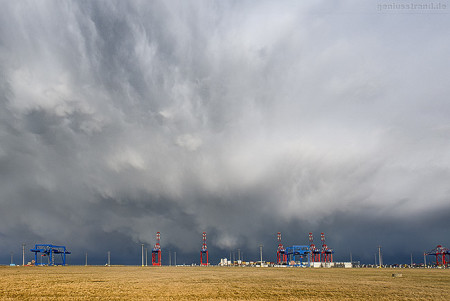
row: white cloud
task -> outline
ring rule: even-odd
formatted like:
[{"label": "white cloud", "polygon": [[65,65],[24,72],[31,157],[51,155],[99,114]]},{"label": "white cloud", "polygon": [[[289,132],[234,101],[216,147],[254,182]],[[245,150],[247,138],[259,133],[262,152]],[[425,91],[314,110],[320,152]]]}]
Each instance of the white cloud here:
[{"label": "white cloud", "polygon": [[190,151],[194,151],[198,149],[202,144],[202,141],[200,137],[194,136],[190,134],[186,134],[177,137],[176,140],[177,145],[178,145],[185,148]]},{"label": "white cloud", "polygon": [[115,151],[111,157],[107,160],[109,165],[114,171],[119,172],[124,169],[129,168],[138,169],[136,170],[141,170],[145,168],[145,162],[142,156],[136,151],[130,148],[126,148],[121,150]]}]

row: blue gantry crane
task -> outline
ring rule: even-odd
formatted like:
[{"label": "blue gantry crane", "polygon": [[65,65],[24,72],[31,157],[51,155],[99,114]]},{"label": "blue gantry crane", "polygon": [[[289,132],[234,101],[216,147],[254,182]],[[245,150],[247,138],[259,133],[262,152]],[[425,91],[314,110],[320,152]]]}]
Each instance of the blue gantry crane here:
[{"label": "blue gantry crane", "polygon": [[289,266],[309,266],[310,264],[309,255],[310,251],[310,247],[305,245],[295,245],[291,247],[287,247],[285,250],[285,254],[288,260],[288,262],[287,262]]},{"label": "blue gantry crane", "polygon": [[[32,250],[31,248],[30,251],[35,253],[35,265],[44,265],[41,260],[41,262],[42,263],[38,263],[38,252],[41,256],[41,258],[45,256],[48,256],[48,261],[47,265],[51,266],[56,265],[60,265],[65,266],[66,262],[66,254],[71,254],[71,252],[67,251],[66,247],[64,246],[57,246],[49,244],[35,244],[35,246]],[[57,262],[57,258],[59,258],[62,260],[59,262]]]}]

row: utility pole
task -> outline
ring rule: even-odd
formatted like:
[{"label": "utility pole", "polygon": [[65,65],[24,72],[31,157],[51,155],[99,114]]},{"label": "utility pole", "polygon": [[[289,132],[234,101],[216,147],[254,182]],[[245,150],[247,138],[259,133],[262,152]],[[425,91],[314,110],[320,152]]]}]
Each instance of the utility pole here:
[{"label": "utility pole", "polygon": [[378,246],[379,263],[379,265],[381,268],[383,264],[381,250],[381,246]]},{"label": "utility pole", "polygon": [[144,245],[142,242],[141,247],[141,252],[142,256],[141,261],[141,265],[143,268],[144,264]]},{"label": "utility pole", "polygon": [[10,253],[11,257],[11,261],[10,265],[13,265],[13,254],[15,253],[12,252]]},{"label": "utility pole", "polygon": [[85,266],[89,265],[88,264],[88,254],[86,251],[85,256]]},{"label": "utility pole", "polygon": [[411,252],[411,268],[413,265],[413,255]]},{"label": "utility pole", "polygon": [[239,263],[241,259],[240,253],[240,249],[238,249],[238,259]]},{"label": "utility pole", "polygon": [[263,257],[262,253],[263,245],[262,244],[258,247],[260,247],[260,254],[261,268],[263,265]]},{"label": "utility pole", "polygon": [[424,265],[425,269],[427,265],[426,262],[426,252],[424,252]]},{"label": "utility pole", "polygon": [[176,250],[174,253],[174,264],[176,267]]},{"label": "utility pole", "polygon": [[22,243],[22,266],[25,266],[25,243]]},{"label": "utility pole", "polygon": [[169,266],[171,266],[171,251],[169,248]]},{"label": "utility pole", "polygon": [[107,256],[108,254],[108,258],[107,265],[110,266],[110,251],[108,251]]},{"label": "utility pole", "polygon": [[148,266],[148,250],[149,249],[145,248],[145,266]]}]

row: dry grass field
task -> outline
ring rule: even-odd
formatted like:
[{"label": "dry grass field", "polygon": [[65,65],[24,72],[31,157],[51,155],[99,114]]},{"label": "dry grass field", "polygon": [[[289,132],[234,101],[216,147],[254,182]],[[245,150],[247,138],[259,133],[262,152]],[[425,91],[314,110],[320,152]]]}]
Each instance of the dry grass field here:
[{"label": "dry grass field", "polygon": [[[418,269],[314,269],[292,268],[186,267],[131,267],[70,266],[66,267],[0,267],[0,300],[178,300],[448,300],[450,296],[450,270],[434,269],[430,270]],[[393,278],[392,273],[401,273],[403,277]]]}]

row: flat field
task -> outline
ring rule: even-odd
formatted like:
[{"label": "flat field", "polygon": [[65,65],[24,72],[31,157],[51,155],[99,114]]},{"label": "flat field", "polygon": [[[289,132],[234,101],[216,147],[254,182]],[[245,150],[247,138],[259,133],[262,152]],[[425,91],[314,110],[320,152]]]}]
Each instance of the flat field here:
[{"label": "flat field", "polygon": [[[0,300],[186,300],[448,300],[450,296],[450,270],[434,269],[322,269],[286,268],[213,267],[148,267],[114,266],[109,267],[95,266],[69,266],[65,267],[0,267]],[[401,273],[403,277],[391,277],[395,273]]]}]

